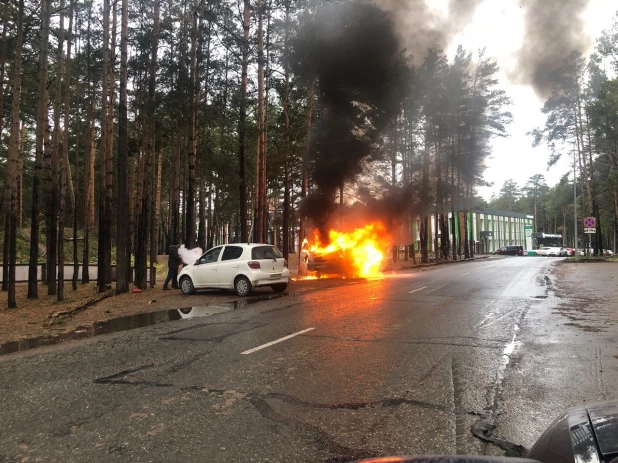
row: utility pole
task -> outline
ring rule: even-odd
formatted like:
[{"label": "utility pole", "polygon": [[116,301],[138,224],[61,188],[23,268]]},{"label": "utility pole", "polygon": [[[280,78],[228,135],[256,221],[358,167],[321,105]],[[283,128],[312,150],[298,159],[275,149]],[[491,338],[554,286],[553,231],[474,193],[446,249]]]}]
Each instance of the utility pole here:
[{"label": "utility pole", "polygon": [[574,182],[574,189],[573,187],[574,195],[574,242],[575,256],[579,256],[578,249],[578,233],[577,226],[578,228],[577,215],[577,210],[576,175],[576,169],[575,152],[573,149],[573,160]]}]

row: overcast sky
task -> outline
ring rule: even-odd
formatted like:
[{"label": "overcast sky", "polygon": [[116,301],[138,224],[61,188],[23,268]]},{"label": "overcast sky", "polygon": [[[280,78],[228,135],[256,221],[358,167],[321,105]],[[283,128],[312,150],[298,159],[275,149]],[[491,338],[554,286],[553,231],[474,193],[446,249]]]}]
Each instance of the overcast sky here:
[{"label": "overcast sky", "polygon": [[[538,173],[542,173],[551,187],[571,168],[567,155],[556,165],[547,170],[547,162],[549,158],[549,150],[544,146],[532,148],[531,137],[525,134],[531,130],[544,124],[545,118],[541,111],[543,103],[535,94],[531,87],[519,85],[509,81],[508,72],[516,65],[515,52],[521,47],[524,31],[524,15],[517,0],[486,0],[477,7],[471,22],[464,28],[462,33],[455,36],[447,50],[449,56],[453,56],[458,45],[462,44],[467,50],[473,51],[486,46],[486,53],[496,59],[501,68],[500,82],[513,101],[511,109],[514,119],[508,129],[509,137],[505,139],[496,139],[493,144],[493,156],[488,161],[485,179],[493,183],[493,187],[481,188],[478,192],[488,200],[494,191],[497,195],[505,180],[513,179],[522,187],[529,177]],[[583,16],[589,35],[596,39],[604,29],[608,29],[614,20],[618,5],[617,0],[590,0],[589,5]],[[431,8],[440,11],[448,8],[448,0],[426,0]],[[591,49],[582,52],[589,53]]]}]

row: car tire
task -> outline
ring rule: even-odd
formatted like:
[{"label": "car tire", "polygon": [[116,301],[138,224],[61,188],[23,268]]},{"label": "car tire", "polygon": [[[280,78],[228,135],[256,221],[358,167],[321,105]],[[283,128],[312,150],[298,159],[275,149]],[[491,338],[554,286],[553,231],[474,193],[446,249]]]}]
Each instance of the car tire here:
[{"label": "car tire", "polygon": [[234,287],[237,295],[240,297],[245,297],[250,294],[252,290],[252,286],[250,282],[246,277],[241,275],[242,276],[237,277],[234,283]]},{"label": "car tire", "polygon": [[277,284],[271,285],[272,290],[277,293],[281,293],[282,292],[286,289],[288,285],[285,283],[279,283],[281,284]]},{"label": "car tire", "polygon": [[189,295],[194,294],[196,290],[192,282],[190,277],[186,276],[183,276],[180,281],[180,284],[179,284],[181,291],[183,295]]}]

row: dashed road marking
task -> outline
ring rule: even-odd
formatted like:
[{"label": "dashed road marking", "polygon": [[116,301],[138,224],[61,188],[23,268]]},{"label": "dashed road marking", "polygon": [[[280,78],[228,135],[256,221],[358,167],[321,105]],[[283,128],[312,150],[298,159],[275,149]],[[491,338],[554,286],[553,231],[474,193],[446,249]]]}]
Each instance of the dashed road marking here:
[{"label": "dashed road marking", "polygon": [[297,336],[305,333],[315,329],[315,326],[289,335],[270,342],[248,350],[241,352],[241,355],[245,355],[250,354],[265,348]]},{"label": "dashed road marking", "polygon": [[409,294],[415,293],[416,292],[427,288],[427,286],[425,286],[411,291],[409,291]]}]

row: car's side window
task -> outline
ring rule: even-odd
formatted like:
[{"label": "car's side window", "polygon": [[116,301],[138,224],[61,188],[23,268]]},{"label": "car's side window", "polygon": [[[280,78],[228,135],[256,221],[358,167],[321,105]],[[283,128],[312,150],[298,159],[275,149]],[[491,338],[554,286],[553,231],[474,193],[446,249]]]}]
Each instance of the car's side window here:
[{"label": "car's side window", "polygon": [[242,255],[243,253],[243,249],[242,247],[234,246],[226,246],[223,252],[222,256],[221,261],[226,261],[239,259]]},{"label": "car's side window", "polygon": [[200,264],[204,264],[213,263],[217,262],[222,249],[220,246],[209,251],[200,258],[199,263]]}]

